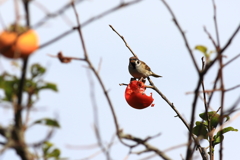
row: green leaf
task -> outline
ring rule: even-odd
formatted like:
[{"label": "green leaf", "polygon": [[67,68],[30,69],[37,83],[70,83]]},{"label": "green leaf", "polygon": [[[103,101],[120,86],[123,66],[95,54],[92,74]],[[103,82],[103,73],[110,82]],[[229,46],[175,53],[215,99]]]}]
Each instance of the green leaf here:
[{"label": "green leaf", "polygon": [[39,64],[33,64],[31,67],[31,72],[30,70],[33,79],[34,77],[35,79],[35,77],[43,75],[46,71],[46,69]]},{"label": "green leaf", "polygon": [[196,125],[193,129],[193,134],[194,134],[199,137],[200,136],[201,136],[205,139],[208,139],[208,133],[206,125],[203,123],[197,123],[196,121]]},{"label": "green leaf", "polygon": [[204,124],[207,128],[208,124],[207,121],[202,121],[204,122],[200,121],[196,121],[195,124],[197,125],[201,125]]},{"label": "green leaf", "polygon": [[43,89],[49,89],[57,92],[58,91],[57,86],[56,84],[47,82],[44,82],[43,85],[42,83],[40,87],[38,87],[38,91],[42,90]]},{"label": "green leaf", "polygon": [[221,141],[225,138],[224,137],[223,135],[219,136],[214,135],[216,136],[214,136],[214,141],[211,143],[213,143],[213,147],[218,144],[222,142]]},{"label": "green leaf", "polygon": [[45,156],[46,156],[49,150],[53,145],[53,144],[47,141],[43,143],[43,147],[42,147],[44,155]]},{"label": "green leaf", "polygon": [[54,150],[46,155],[47,158],[54,158],[59,159],[60,157],[61,151],[58,149],[54,149]]},{"label": "green leaf", "polygon": [[58,122],[58,121],[51,119],[47,118],[43,118],[43,119],[38,120],[33,123],[36,124],[43,124],[48,126],[60,128],[60,126]]},{"label": "green leaf", "polygon": [[225,123],[226,122],[231,118],[227,115],[225,115],[224,116],[226,119]]},{"label": "green leaf", "polygon": [[[208,120],[206,114],[206,112],[202,112],[204,113],[199,114],[200,118],[202,118],[202,119],[207,121]],[[218,115],[219,116],[219,114],[218,114],[214,111],[210,111],[212,112],[208,112],[209,119],[210,118],[213,116]]]},{"label": "green leaf", "polygon": [[5,97],[1,100],[8,101],[12,102],[14,97],[16,97],[16,96],[18,92],[18,85],[19,81],[16,76],[11,75],[7,73],[3,73],[0,77],[0,88],[3,89],[4,93],[4,95]]},{"label": "green leaf", "polygon": [[[217,127],[217,126],[219,123],[221,119],[220,120],[220,115],[215,112],[216,111],[210,111],[212,112],[208,112],[209,119],[211,124],[212,129]],[[207,117],[205,112],[198,115],[203,119],[203,120],[208,121]],[[225,122],[229,120],[231,118],[227,115],[223,115],[223,118],[226,118]]]},{"label": "green leaf", "polygon": [[[210,121],[210,123],[212,127],[212,128],[216,128],[217,124],[218,126],[219,120],[220,115],[215,112],[216,111],[210,111],[212,112],[208,112],[208,116]],[[200,116],[200,117],[207,122],[208,122],[208,119],[206,113],[205,112],[198,115]]]},{"label": "green leaf", "polygon": [[206,47],[202,45],[198,45],[194,48],[197,50],[201,52],[205,55],[207,55],[207,47]]},{"label": "green leaf", "polygon": [[[213,145],[219,144],[221,141],[221,140],[223,140],[224,136],[223,135],[224,134],[231,131],[238,131],[238,129],[234,129],[233,127],[227,127],[222,130],[222,134],[221,135],[221,131],[218,131],[218,132],[214,137]],[[222,137],[222,139],[221,139],[220,137]]]},{"label": "green leaf", "polygon": [[221,131],[217,131],[219,132],[215,135],[217,136],[221,136],[220,135],[222,131],[222,134],[224,134],[230,131],[236,131],[237,133],[238,129],[234,129],[233,127],[227,127],[225,128]]},{"label": "green leaf", "polygon": [[60,158],[61,151],[58,149],[52,146],[55,146],[51,143],[47,141],[45,142],[44,142],[42,147],[43,153],[45,159],[48,158],[53,158],[59,160],[57,159],[61,159]]},{"label": "green leaf", "polygon": [[[212,128],[216,128],[220,120],[220,115],[215,112],[216,111],[210,111],[212,112],[208,112],[208,115],[210,122]],[[200,117],[207,122],[208,122],[207,116],[205,112],[198,115],[200,116]]]}]

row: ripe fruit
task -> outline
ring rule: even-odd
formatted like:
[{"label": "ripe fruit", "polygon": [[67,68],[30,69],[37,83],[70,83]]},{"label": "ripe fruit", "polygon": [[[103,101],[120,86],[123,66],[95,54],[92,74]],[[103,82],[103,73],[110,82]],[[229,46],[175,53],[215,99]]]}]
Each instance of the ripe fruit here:
[{"label": "ripe fruit", "polygon": [[28,29],[30,30],[25,29],[21,29],[21,31],[19,32],[13,31],[16,30],[16,26],[14,30],[11,26],[9,30],[4,30],[4,31],[0,33],[0,53],[9,58],[24,58],[28,56],[38,49],[39,44],[38,43],[38,37],[34,30]]},{"label": "ripe fruit", "polygon": [[125,98],[128,104],[132,107],[136,109],[143,109],[151,105],[151,106],[155,106],[152,103],[154,99],[152,97],[152,92],[148,97],[145,93],[146,88],[144,83],[143,82],[134,80],[135,81],[131,81],[129,85],[127,87],[125,91]]}]

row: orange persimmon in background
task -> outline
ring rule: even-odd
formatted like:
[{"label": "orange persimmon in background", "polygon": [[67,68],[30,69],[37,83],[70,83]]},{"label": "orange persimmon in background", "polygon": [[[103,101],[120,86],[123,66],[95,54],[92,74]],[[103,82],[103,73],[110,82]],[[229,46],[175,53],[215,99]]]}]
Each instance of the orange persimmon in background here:
[{"label": "orange persimmon in background", "polygon": [[145,94],[146,87],[144,83],[143,82],[134,80],[135,81],[131,81],[128,85],[125,91],[125,98],[128,104],[132,107],[136,109],[143,109],[151,105],[151,106],[155,106],[152,103],[154,99],[152,97],[152,92],[150,96],[149,96]]},{"label": "orange persimmon in background", "polygon": [[6,57],[11,58],[24,58],[28,56],[38,49],[39,45],[38,37],[35,31],[31,29],[27,29],[19,26],[10,26],[8,30],[5,30],[0,33],[0,53]]}]

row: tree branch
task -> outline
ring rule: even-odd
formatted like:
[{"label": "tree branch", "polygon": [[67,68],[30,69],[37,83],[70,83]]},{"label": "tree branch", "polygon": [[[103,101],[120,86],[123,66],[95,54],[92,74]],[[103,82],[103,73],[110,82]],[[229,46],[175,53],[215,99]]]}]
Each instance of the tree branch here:
[{"label": "tree branch", "polygon": [[122,39],[125,44],[125,45],[130,51],[133,55],[133,56],[139,58],[137,56],[130,47],[125,40],[124,37],[117,32],[112,25],[109,25],[112,30]]},{"label": "tree branch", "polygon": [[183,39],[184,39],[185,44],[187,49],[194,64],[195,68],[199,74],[199,69],[198,67],[192,51],[189,44],[184,32],[180,26],[177,20],[175,15],[172,10],[168,4],[165,0],[161,0],[166,7],[170,13],[173,19],[173,21],[181,34]]}]

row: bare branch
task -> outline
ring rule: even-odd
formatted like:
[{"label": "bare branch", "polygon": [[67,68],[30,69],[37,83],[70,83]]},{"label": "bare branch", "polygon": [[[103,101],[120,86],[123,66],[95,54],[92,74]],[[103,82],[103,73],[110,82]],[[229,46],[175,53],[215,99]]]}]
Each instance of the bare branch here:
[{"label": "bare branch", "polygon": [[[209,90],[199,91],[199,93],[210,93],[218,91],[223,91],[220,89],[216,89],[212,90]],[[224,90],[226,92],[236,89],[240,87],[240,84],[235,86]],[[195,92],[186,92],[186,94],[192,94]]]},{"label": "bare branch", "polygon": [[[207,118],[207,121],[208,125],[207,125],[209,132],[211,129],[209,115],[208,113],[209,107],[207,103],[205,91],[204,80],[202,77],[202,83],[203,95],[205,110],[205,114]],[[213,142],[213,136],[209,134],[209,147],[210,145],[209,150],[210,159],[212,160],[213,156],[214,155],[212,151],[213,149],[212,140]],[[205,65],[204,58],[203,56],[202,58],[202,70],[203,70]],[[199,133],[202,129],[202,125],[199,130]]]},{"label": "bare branch", "polygon": [[28,144],[28,146],[39,147],[45,142],[49,140],[49,138],[50,140],[54,133],[54,128],[51,128],[44,138],[43,139],[39,141],[34,143]]},{"label": "bare branch", "polygon": [[[153,87],[148,87],[154,89],[171,107],[177,114],[177,115],[183,122],[190,132],[190,129],[187,123],[179,113],[173,104],[173,103],[170,102],[157,88],[150,79],[149,77],[148,79],[149,81],[152,86]],[[131,52],[133,55],[137,57],[128,45],[123,36],[122,36],[110,25],[109,25],[113,30],[115,32],[119,35],[120,39],[121,37],[124,42],[126,46]],[[205,156],[206,154],[200,149],[200,153],[203,153],[200,155],[204,156],[203,155]],[[200,146],[199,142],[195,139],[195,140],[198,145],[199,146]],[[120,86],[123,85],[127,85],[123,83],[124,84],[120,84]],[[197,147],[200,148],[201,148],[202,147]]]},{"label": "bare branch", "polygon": [[[186,157],[186,159],[190,159],[191,156],[192,158],[193,149],[192,151],[191,146],[192,140],[191,142],[192,133],[192,129],[194,124],[195,116],[196,107],[198,96],[198,91],[200,87],[204,73],[202,73],[203,71],[200,72],[199,68],[198,67],[192,51],[189,44],[184,32],[180,26],[177,20],[175,15],[172,10],[168,4],[165,0],[161,0],[168,10],[172,16],[174,22],[176,26],[181,34],[184,41],[187,49],[194,64],[196,70],[199,76],[199,80],[197,84],[197,86],[195,90],[195,94],[192,105],[191,120],[189,128],[188,142],[189,141]],[[206,159],[204,152],[200,151],[201,155],[203,159]]]},{"label": "bare branch", "polygon": [[217,48],[217,44],[216,43],[213,39],[211,35],[207,30],[205,26],[203,27],[206,34],[207,34],[209,38],[212,42],[215,48]]},{"label": "bare branch", "polygon": [[[216,89],[216,86],[219,79],[220,74],[220,70],[218,70],[218,72],[214,81],[214,83],[213,87],[211,91],[219,90],[220,89]],[[227,66],[229,64],[240,56],[240,54],[239,54],[233,58],[227,62],[227,63],[222,66],[223,67]],[[208,105],[210,105],[211,100],[213,96],[214,92],[212,92],[209,97],[208,100]],[[211,62],[215,62],[218,58],[220,56],[218,56]],[[207,63],[208,69],[210,68],[210,67]],[[205,70],[203,71],[206,71],[206,67]]]},{"label": "bare branch", "polygon": [[153,155],[150,155],[146,157],[139,159],[140,160],[148,160],[157,156],[156,154],[151,154]]},{"label": "bare branch", "polygon": [[[22,128],[23,124],[22,123],[22,103],[23,89],[24,89],[26,73],[28,61],[28,57],[24,58],[23,59],[23,66],[21,74],[21,78],[18,85],[17,102],[17,104],[14,104],[15,108],[14,117],[14,122],[15,122],[11,137],[15,142],[13,147],[18,155],[24,160],[28,160],[32,157],[28,151],[28,149],[25,143],[24,136],[24,132]],[[29,9],[29,2],[31,2],[27,0],[23,0],[23,4],[25,12],[26,20],[26,27],[28,27],[30,26]]]},{"label": "bare branch", "polygon": [[164,94],[163,95],[160,91],[154,84],[148,76],[149,83],[153,86],[153,90],[155,90],[169,105],[174,111],[177,115],[178,119],[179,117],[180,119],[184,124],[188,130],[189,132],[190,134],[191,132],[191,136],[194,140],[201,155],[203,159],[203,160],[207,160],[207,155],[200,145],[199,141],[193,136],[192,131],[189,126],[185,120],[178,111],[174,105],[174,104],[169,101]]},{"label": "bare branch", "polygon": [[216,10],[216,5],[214,0],[212,0],[214,13],[213,16],[215,29],[217,40],[217,49],[216,47],[218,54],[220,50],[219,51],[220,47],[220,43],[219,34],[217,20],[216,15],[217,17]]},{"label": "bare branch", "polygon": [[[33,1],[35,4],[39,6],[42,10],[46,12],[46,16],[44,17],[30,28],[36,28],[42,26],[48,19],[57,17],[58,16],[62,14],[68,9],[71,7],[71,3],[72,3],[70,0],[70,2],[66,4],[58,10],[57,11],[53,13],[49,13],[47,9],[40,4],[39,2]],[[83,0],[72,0],[75,4],[85,1]]]},{"label": "bare branch", "polygon": [[[101,18],[111,13],[123,8],[137,3],[143,1],[141,0],[135,0],[131,2],[121,3],[121,4],[114,7],[106,11],[105,11],[102,13],[89,19],[81,24],[81,27],[84,27],[92,22]],[[76,27],[71,27],[73,28],[57,36],[51,40],[50,40],[39,46],[39,49],[41,49],[57,41],[58,40],[59,40],[64,37],[76,30],[77,30],[78,26]]]},{"label": "bare branch", "polygon": [[181,34],[183,38],[187,49],[194,64],[195,68],[199,74],[199,69],[198,67],[192,51],[189,44],[187,39],[185,35],[185,33],[181,27],[180,26],[177,20],[175,15],[172,10],[168,4],[165,0],[161,0],[166,7],[170,13],[176,26]]},{"label": "bare branch", "polygon": [[[105,154],[107,159],[110,160],[110,157],[107,149],[103,146],[99,130],[98,123],[98,117],[97,106],[95,100],[95,95],[92,87],[95,87],[93,86],[93,82],[90,78],[91,91],[91,96],[93,99],[93,103],[94,117],[95,126],[94,127],[95,132],[99,147],[100,147],[104,154]],[[93,71],[93,66],[91,64],[90,59],[89,61],[88,55],[85,44],[82,33],[81,28],[79,16],[75,7],[74,1],[73,3],[72,1],[72,6],[75,14],[77,23],[79,27],[78,26],[78,31],[80,38],[82,46],[84,53],[85,60],[89,65],[89,66]],[[97,71],[94,68],[95,72]]]},{"label": "bare branch", "polygon": [[49,41],[44,43],[39,46],[39,49],[41,49],[57,41],[58,40],[59,40],[64,37],[71,33],[77,29],[78,28],[74,27],[73,28],[67,31],[66,31],[63,33],[54,38]]},{"label": "bare branch", "polygon": [[240,53],[234,57],[223,65],[224,68],[226,66],[235,60],[239,57],[240,57]]},{"label": "bare branch", "polygon": [[72,61],[70,60],[74,60],[85,61],[85,59],[81,58],[69,57],[63,56],[63,55],[61,51],[56,55],[58,56],[48,54],[50,57],[57,58],[63,63],[69,63]]},{"label": "bare branch", "polygon": [[127,43],[122,35],[121,35],[114,29],[112,25],[108,25],[110,26],[110,29],[111,27],[113,31],[122,39],[126,46],[130,51],[133,55],[133,56],[138,58],[138,57],[133,51]]},{"label": "bare branch", "polygon": [[[85,60],[87,63],[89,67],[93,72],[97,79],[100,84],[101,87],[103,91],[109,105],[113,118],[116,130],[117,136],[118,134],[119,141],[123,144],[127,146],[131,146],[122,141],[121,136],[120,138],[120,133],[121,131],[119,127],[116,114],[114,110],[114,108],[111,101],[107,91],[100,76],[97,71],[92,64],[88,57],[88,55],[85,45],[82,33],[80,22],[78,14],[75,9],[74,10],[77,20],[78,25],[77,29],[79,34],[79,36],[81,40],[81,44],[84,52],[84,56]],[[73,6],[74,7],[74,3],[72,4]]]},{"label": "bare branch", "polygon": [[147,149],[143,151],[145,152],[148,151],[146,152],[152,151],[154,152],[165,160],[171,160],[171,158],[170,158],[163,152],[153,146],[152,147],[149,143],[148,144],[146,140],[143,140],[139,138],[133,136],[129,134],[125,134],[121,133],[120,136],[121,138],[131,140],[137,143],[138,144],[134,146],[134,147],[138,145],[139,144],[141,144]]},{"label": "bare branch", "polygon": [[221,53],[223,53],[231,43],[234,38],[239,31],[240,29],[240,23],[232,35],[229,39],[227,43],[225,45],[221,50]]},{"label": "bare branch", "polygon": [[[98,80],[101,86],[103,91],[104,91],[105,97],[106,97],[108,102],[113,116],[116,129],[118,137],[121,143],[125,144],[125,145],[130,146],[126,144],[121,139],[124,138],[128,139],[129,137],[129,135],[124,135],[122,131],[120,131],[118,124],[117,119],[113,106],[103,83],[99,75],[88,58],[88,56],[84,41],[82,33],[81,28],[80,22],[78,14],[75,9],[74,10],[77,19],[78,27],[78,31],[81,41],[82,47],[84,52],[84,56],[86,60],[87,64],[88,62],[89,67],[94,73]],[[144,146],[152,151],[156,152],[157,153],[162,157],[165,157],[165,159],[171,159],[167,157],[160,151],[158,149],[151,146],[145,142],[148,140],[144,140],[138,139],[139,141],[139,142],[144,143]],[[133,141],[136,141],[137,139],[137,138],[134,138]],[[74,7],[74,4],[72,4],[73,6]]]},{"label": "bare branch", "polygon": [[236,109],[238,105],[240,102],[240,96],[239,96],[235,103],[234,102],[233,107],[232,105],[229,109],[224,112],[224,115],[229,115],[233,113],[237,110],[238,110],[240,109]]},{"label": "bare branch", "polygon": [[[123,83],[118,84],[121,86],[127,86],[129,84]],[[151,86],[145,85],[146,88],[152,88],[153,89],[155,87]]]}]

